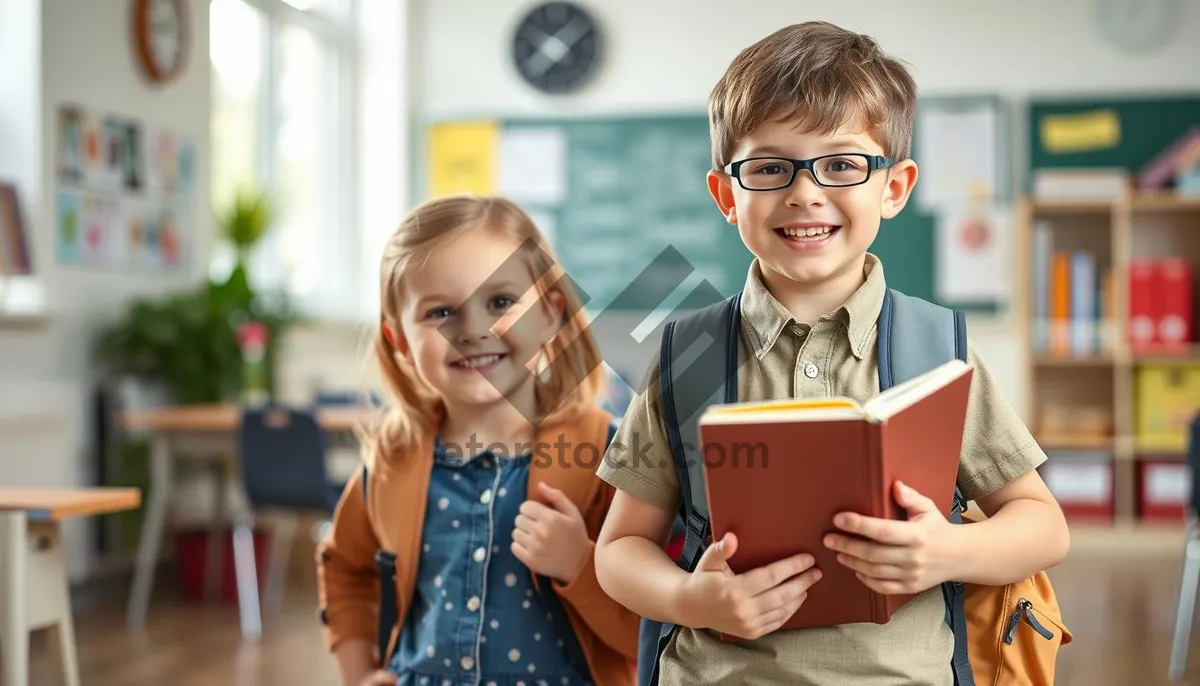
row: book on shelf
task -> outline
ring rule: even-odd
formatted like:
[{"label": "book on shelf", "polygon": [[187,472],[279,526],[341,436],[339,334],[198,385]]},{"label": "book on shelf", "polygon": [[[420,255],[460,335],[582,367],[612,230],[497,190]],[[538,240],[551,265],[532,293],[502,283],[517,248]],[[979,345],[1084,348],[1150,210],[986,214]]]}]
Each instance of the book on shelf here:
[{"label": "book on shelf", "polygon": [[802,552],[812,554],[823,575],[799,610],[782,626],[786,629],[863,622],[884,623],[913,596],[878,594],[862,584],[823,542],[825,534],[837,531],[832,521],[839,512],[855,512],[871,517],[901,520],[907,515],[894,498],[894,485],[899,480],[931,499],[940,510],[949,514],[958,472],[966,412],[973,367],[955,359],[860,403],[848,398],[796,399],[716,405],[708,408],[698,423],[713,541],[732,531],[739,544],[728,565],[738,574]]},{"label": "book on shelf", "polygon": [[1193,271],[1185,259],[1179,257],[1135,258],[1129,264],[1129,321],[1128,340],[1133,351],[1142,353],[1188,351],[1194,339],[1193,330]]},{"label": "book on shelf", "polygon": [[1114,346],[1116,314],[1115,307],[1113,272],[1110,267],[1099,265],[1095,254],[1085,250],[1056,249],[1053,242],[1052,229],[1046,221],[1038,221],[1033,229],[1032,281],[1033,348],[1037,351],[1062,356],[1082,357],[1110,352]]},{"label": "book on shelf", "polygon": [[0,182],[0,278],[11,276],[25,276],[33,274],[33,266],[27,225],[24,221],[19,199],[15,186],[8,183]]},{"label": "book on shelf", "polygon": [[1035,197],[1040,199],[1061,200],[1114,200],[1127,195],[1132,189],[1133,180],[1127,169],[1115,168],[1042,168],[1033,171],[1033,190]]}]

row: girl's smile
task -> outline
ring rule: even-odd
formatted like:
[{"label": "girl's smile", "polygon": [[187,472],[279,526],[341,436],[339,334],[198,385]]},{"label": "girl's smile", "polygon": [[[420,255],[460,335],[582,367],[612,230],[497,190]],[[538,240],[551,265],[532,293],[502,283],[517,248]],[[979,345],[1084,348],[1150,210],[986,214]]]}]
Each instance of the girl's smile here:
[{"label": "girl's smile", "polygon": [[494,369],[502,362],[508,359],[508,353],[486,353],[460,358],[449,363],[453,369],[468,373],[484,373]]}]

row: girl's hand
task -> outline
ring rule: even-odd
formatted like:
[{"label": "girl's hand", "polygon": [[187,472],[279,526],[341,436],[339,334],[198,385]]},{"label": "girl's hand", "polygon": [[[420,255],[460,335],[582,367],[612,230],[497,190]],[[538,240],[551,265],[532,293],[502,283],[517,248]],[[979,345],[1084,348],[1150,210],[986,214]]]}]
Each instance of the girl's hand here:
[{"label": "girl's hand", "polygon": [[539,491],[549,504],[545,505],[532,499],[523,502],[515,522],[512,547],[513,555],[534,572],[553,578],[564,584],[569,583],[583,566],[590,549],[586,526],[578,509],[562,492],[543,483],[538,483]]},{"label": "girl's hand", "polygon": [[882,594],[916,594],[956,577],[960,566],[955,552],[962,550],[958,536],[965,528],[951,524],[931,500],[898,481],[895,487],[897,501],[908,511],[908,520],[900,521],[865,517],[852,513],[841,513],[835,517],[834,524],[840,529],[869,540],[856,540],[852,537],[830,534],[825,539],[826,546],[838,553],[838,562],[856,571],[856,576],[868,587]]}]

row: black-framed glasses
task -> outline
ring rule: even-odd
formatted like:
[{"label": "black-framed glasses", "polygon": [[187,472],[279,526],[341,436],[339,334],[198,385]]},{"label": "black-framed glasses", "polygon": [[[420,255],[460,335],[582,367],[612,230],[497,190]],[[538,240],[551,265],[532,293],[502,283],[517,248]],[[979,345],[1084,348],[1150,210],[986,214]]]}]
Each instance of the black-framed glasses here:
[{"label": "black-framed glasses", "polygon": [[792,159],[780,157],[752,157],[733,162],[726,166],[724,171],[737,179],[742,188],[753,191],[769,191],[790,187],[800,170],[808,170],[817,184],[826,187],[847,187],[864,184],[875,170],[888,168],[895,164],[894,160],[884,156],[861,153],[841,153],[821,156],[805,160]]}]

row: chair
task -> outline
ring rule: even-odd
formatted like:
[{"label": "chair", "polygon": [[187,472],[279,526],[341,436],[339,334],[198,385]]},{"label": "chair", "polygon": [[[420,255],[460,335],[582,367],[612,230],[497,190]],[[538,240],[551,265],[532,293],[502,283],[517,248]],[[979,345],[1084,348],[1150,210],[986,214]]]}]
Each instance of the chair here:
[{"label": "chair", "polygon": [[[273,519],[270,568],[264,591],[268,610],[278,609],[282,598],[288,557],[294,537],[299,512],[316,512],[328,518],[335,508],[342,490],[338,484],[329,482],[326,466],[326,437],[312,412],[274,405],[262,408],[248,408],[243,411],[238,437],[242,478],[248,502],[254,511],[269,509],[279,511]],[[234,553],[243,636],[259,637],[262,629],[251,521],[240,520],[234,529]]]},{"label": "chair", "polygon": [[1176,618],[1168,674],[1170,680],[1175,681],[1182,679],[1186,668],[1196,601],[1197,588],[1200,583],[1200,509],[1200,479],[1195,478],[1200,466],[1200,413],[1190,422],[1187,455],[1189,471],[1192,476],[1188,509],[1188,521],[1185,539],[1184,556],[1181,570]]}]

